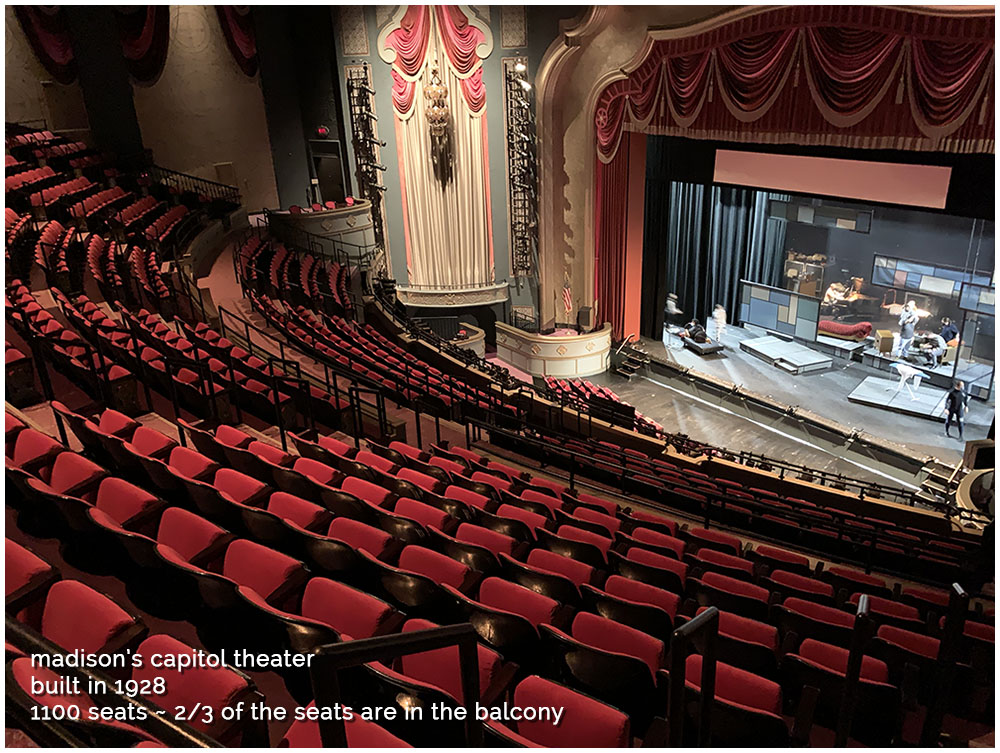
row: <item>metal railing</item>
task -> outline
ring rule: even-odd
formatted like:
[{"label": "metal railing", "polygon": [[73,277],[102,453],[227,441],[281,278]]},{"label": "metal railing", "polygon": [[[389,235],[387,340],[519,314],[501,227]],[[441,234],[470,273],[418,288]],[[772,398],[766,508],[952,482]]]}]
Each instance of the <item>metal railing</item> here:
[{"label": "metal railing", "polygon": [[152,164],[144,171],[154,182],[182,193],[193,193],[214,200],[220,200],[230,202],[238,205],[240,201],[240,193],[237,187],[194,176]]}]

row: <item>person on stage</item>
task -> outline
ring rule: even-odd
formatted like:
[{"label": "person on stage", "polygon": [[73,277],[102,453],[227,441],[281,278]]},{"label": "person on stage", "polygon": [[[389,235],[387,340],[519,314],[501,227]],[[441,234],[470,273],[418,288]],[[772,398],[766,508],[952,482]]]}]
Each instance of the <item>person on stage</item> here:
[{"label": "person on stage", "polygon": [[957,345],[959,333],[958,327],[947,317],[943,317],[941,321],[942,327],[940,331],[940,337],[944,340],[947,345]]},{"label": "person on stage", "polygon": [[727,316],[725,308],[720,304],[716,304],[713,311],[712,317],[715,327],[716,341],[720,343],[722,342],[722,337],[725,331],[727,324]]},{"label": "person on stage", "polygon": [[942,335],[931,335],[920,347],[920,354],[924,356],[926,360],[926,365],[933,367],[937,367],[940,363],[941,359],[947,351],[947,344]]},{"label": "person on stage", "polygon": [[684,337],[688,337],[698,343],[705,343],[710,342],[706,331],[697,319],[692,319],[685,327],[682,334]]},{"label": "person on stage", "polygon": [[950,429],[953,419],[958,428],[960,442],[963,441],[964,425],[964,416],[968,400],[968,396],[964,390],[964,383],[960,380],[955,382],[953,388],[948,393],[946,397],[946,405],[947,415],[945,424],[946,436],[950,437]]},{"label": "person on stage", "polygon": [[915,327],[919,320],[919,316],[916,312],[916,305],[914,301],[910,300],[905,305],[900,315],[899,321],[900,331],[899,337],[900,357],[904,359],[908,359],[910,347],[912,346],[915,333]]}]

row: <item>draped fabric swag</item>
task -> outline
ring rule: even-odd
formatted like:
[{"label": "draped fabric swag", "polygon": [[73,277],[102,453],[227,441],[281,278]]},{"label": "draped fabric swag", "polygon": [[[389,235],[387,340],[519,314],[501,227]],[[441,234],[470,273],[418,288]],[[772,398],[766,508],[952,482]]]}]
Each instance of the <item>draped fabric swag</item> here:
[{"label": "draped fabric swag", "polygon": [[222,31],[228,47],[235,61],[246,76],[254,76],[258,68],[258,59],[255,32],[251,16],[251,10],[249,6],[215,6]]},{"label": "draped fabric swag", "polygon": [[875,6],[794,6],[758,13],[696,36],[654,41],[642,63],[627,78],[611,83],[600,96],[595,113],[598,155],[604,163],[614,158],[623,130],[734,141],[961,152],[994,152],[994,20],[992,14],[966,17],[943,16]]},{"label": "draped fabric swag", "polygon": [[[492,284],[494,273],[488,166],[488,138],[485,118],[486,98],[482,77],[482,57],[493,46],[487,30],[473,24],[464,6],[409,6],[396,26],[380,34],[379,51],[385,61],[392,63],[393,101],[410,285],[460,288]],[[423,90],[436,60],[442,82],[447,86],[451,123],[450,139],[455,167],[453,179],[443,187],[434,177],[431,161],[431,146]]]},{"label": "draped fabric swag", "polygon": [[165,63],[169,44],[170,18],[170,6],[116,6],[115,10],[123,54],[126,59],[129,71],[133,78],[142,83],[151,83],[159,76]]},{"label": "draped fabric swag", "polygon": [[33,6],[19,5],[14,7],[14,11],[25,35],[37,59],[54,80],[62,84],[72,83],[76,77],[76,62],[71,37],[66,24],[64,9],[58,6]]}]

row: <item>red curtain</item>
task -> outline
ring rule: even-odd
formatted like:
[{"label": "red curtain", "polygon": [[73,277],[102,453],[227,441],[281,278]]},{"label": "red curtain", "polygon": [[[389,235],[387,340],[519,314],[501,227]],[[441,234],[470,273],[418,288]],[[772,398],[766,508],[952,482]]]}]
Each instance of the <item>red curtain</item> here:
[{"label": "red curtain", "polygon": [[258,68],[258,61],[255,34],[249,6],[215,6],[221,27],[228,47],[236,63],[247,76],[254,76]]},{"label": "red curtain", "polygon": [[598,322],[611,322],[614,337],[618,338],[626,336],[624,296],[626,261],[626,240],[630,151],[628,147],[629,133],[622,137],[623,142],[610,162],[605,163],[598,158],[596,166],[595,218],[595,296]]},{"label": "red curtain", "polygon": [[71,38],[67,28],[63,9],[58,6],[14,6],[14,11],[26,37],[36,57],[50,75],[58,82],[64,84],[70,83],[76,79],[76,63]]},{"label": "red curtain", "polygon": [[643,62],[625,78],[609,85],[600,96],[595,113],[598,152],[604,162],[615,156],[623,129],[720,140],[991,153],[994,147],[993,64],[994,24],[992,13],[974,16],[945,16],[882,6],[791,6],[753,14],[699,35],[653,42]]},{"label": "red curtain", "polygon": [[[435,6],[439,32],[446,53],[452,66],[460,78],[463,94],[471,110],[475,113],[480,112],[485,105],[486,92],[482,79],[482,73],[477,48],[486,40],[483,32],[471,24],[460,7],[452,5]],[[470,75],[475,67],[476,71]]]},{"label": "red curtain", "polygon": [[393,30],[386,39],[385,46],[395,51],[396,56],[393,62],[392,76],[393,80],[392,94],[395,110],[402,115],[408,114],[412,108],[416,89],[413,79],[423,66],[430,38],[430,19],[428,6],[410,5],[402,17],[399,27]]},{"label": "red curtain", "polygon": [[166,59],[169,42],[170,10],[169,6],[116,6],[115,13],[117,18],[122,49],[127,62],[130,74],[138,81],[146,83],[154,81],[162,71]]}]

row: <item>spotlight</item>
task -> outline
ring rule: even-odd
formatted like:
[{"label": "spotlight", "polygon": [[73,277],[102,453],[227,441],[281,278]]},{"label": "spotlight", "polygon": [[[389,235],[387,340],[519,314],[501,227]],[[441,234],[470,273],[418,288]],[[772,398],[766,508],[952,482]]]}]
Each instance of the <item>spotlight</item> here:
[{"label": "spotlight", "polygon": [[520,79],[518,82],[525,91],[531,91],[532,87],[530,83],[524,79]]},{"label": "spotlight", "polygon": [[519,61],[514,65],[514,70],[519,73],[522,73],[526,71],[526,66],[523,61]]}]

